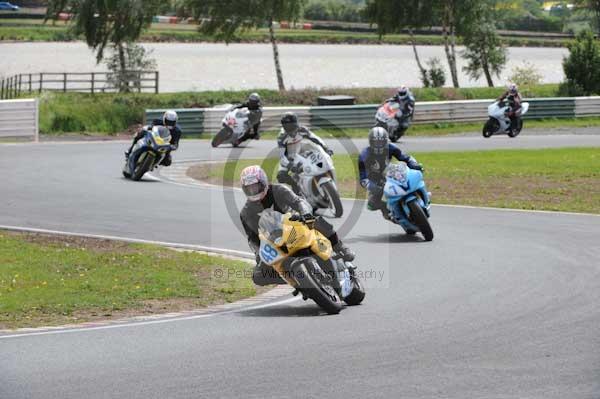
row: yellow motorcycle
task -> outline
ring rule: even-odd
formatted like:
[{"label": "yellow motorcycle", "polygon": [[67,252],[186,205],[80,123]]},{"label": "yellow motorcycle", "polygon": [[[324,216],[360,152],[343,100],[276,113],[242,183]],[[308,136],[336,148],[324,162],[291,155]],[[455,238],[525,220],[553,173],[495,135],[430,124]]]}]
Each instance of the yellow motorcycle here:
[{"label": "yellow motorcycle", "polygon": [[295,295],[301,293],[304,300],[311,299],[329,314],[336,314],[340,312],[343,306],[342,301],[349,305],[357,305],[361,303],[366,295],[364,289],[356,274],[356,268],[349,262],[334,256],[331,243],[323,234],[313,228],[313,221],[304,221],[296,215],[280,213],[271,209],[267,209],[260,213],[259,228],[260,246],[259,253],[261,261],[270,266],[289,284],[296,288]]}]

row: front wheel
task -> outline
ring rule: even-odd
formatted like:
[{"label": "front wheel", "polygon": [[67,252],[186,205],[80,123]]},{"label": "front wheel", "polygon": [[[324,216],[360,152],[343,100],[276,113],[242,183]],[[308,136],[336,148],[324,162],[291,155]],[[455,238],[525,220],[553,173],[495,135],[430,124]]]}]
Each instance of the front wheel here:
[{"label": "front wheel", "polygon": [[484,138],[488,138],[492,136],[497,129],[498,129],[497,122],[495,119],[490,118],[485,124],[483,128],[482,133]]},{"label": "front wheel", "polygon": [[322,185],[322,188],[328,197],[330,208],[333,212],[335,218],[341,217],[343,213],[343,208],[339,193],[337,190],[333,181],[328,181]]},{"label": "front wheel", "polygon": [[132,179],[135,181],[140,181],[144,174],[150,170],[153,164],[154,160],[154,155],[148,152],[149,153],[139,155],[145,157],[141,163],[138,162],[132,175]]},{"label": "front wheel", "polygon": [[217,147],[225,141],[230,138],[230,137],[233,132],[227,127],[223,127],[213,138],[211,144],[213,148]]},{"label": "front wheel", "polygon": [[[297,282],[298,282],[300,291],[308,297],[312,299],[318,305],[329,314],[338,314],[342,309],[342,304],[340,298],[331,285],[324,285],[309,271],[304,261],[299,263],[293,269],[293,274]],[[310,261],[315,262],[311,258]]]},{"label": "front wheel", "polygon": [[410,218],[413,223],[417,226],[423,235],[426,241],[432,241],[434,237],[434,234],[430,225],[428,219],[420,205],[418,204],[417,200],[412,200],[408,205],[411,213]]}]

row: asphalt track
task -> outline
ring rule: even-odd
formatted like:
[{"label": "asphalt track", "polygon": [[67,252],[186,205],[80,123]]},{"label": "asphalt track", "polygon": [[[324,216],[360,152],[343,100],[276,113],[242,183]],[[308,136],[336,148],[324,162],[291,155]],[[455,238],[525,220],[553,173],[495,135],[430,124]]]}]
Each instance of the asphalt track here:
[{"label": "asphalt track", "polygon": [[[135,398],[264,397],[543,398],[600,398],[600,216],[542,213],[434,206],[431,222],[437,237],[430,244],[402,234],[394,225],[383,223],[379,215],[362,210],[344,239],[358,252],[357,264],[364,271],[372,271],[366,303],[335,316],[323,316],[315,305],[299,300],[264,308],[156,324],[135,324],[113,328],[0,338],[0,398]],[[136,184],[120,177],[123,143],[0,145],[1,224],[155,240],[246,250],[246,242],[229,216],[223,190],[171,184],[152,178]],[[484,139],[474,138],[407,139],[404,145],[411,151],[425,150],[599,145],[598,136],[550,136]],[[253,142],[249,150],[209,150],[207,141],[184,142],[176,160],[218,160],[233,156],[253,157],[267,154],[273,142]],[[226,191],[239,204],[239,194]],[[349,211],[355,202],[344,202]]]}]

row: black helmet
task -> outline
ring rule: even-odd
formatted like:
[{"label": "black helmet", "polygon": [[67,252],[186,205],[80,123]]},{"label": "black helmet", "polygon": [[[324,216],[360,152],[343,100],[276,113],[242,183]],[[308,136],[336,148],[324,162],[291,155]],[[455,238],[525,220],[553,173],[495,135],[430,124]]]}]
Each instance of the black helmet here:
[{"label": "black helmet", "polygon": [[261,106],[261,99],[259,94],[257,93],[251,93],[247,99],[248,107],[249,110],[258,110]]},{"label": "black helmet", "polygon": [[292,112],[287,112],[282,116],[281,121],[282,126],[285,132],[292,137],[295,136],[299,128],[299,124],[297,115]]},{"label": "black helmet", "polygon": [[382,127],[375,127],[370,130],[368,138],[371,151],[375,154],[379,155],[384,154],[386,148],[388,144],[388,133],[386,129]]}]

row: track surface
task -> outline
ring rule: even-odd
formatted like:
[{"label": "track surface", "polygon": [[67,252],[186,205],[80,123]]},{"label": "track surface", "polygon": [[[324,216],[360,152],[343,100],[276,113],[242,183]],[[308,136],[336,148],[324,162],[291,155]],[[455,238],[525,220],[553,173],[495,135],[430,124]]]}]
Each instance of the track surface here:
[{"label": "track surface", "polygon": [[[357,250],[359,268],[383,275],[382,281],[372,278],[364,305],[345,309],[339,316],[321,316],[315,304],[299,301],[263,309],[161,324],[0,339],[0,398],[60,398],[317,397],[600,398],[600,261],[600,217],[591,216],[443,207],[434,207],[432,221],[437,238],[430,244],[402,235],[397,227],[382,222],[378,214],[364,211],[344,239]],[[228,216],[222,190],[174,185],[159,181],[129,182],[120,177],[123,143],[0,146],[2,204],[0,224],[132,237],[245,250],[245,241]],[[471,149],[477,146],[529,145],[527,140],[471,140],[453,139],[408,140],[408,150]],[[207,142],[185,142],[176,159],[225,159],[231,150],[208,151]],[[243,153],[243,157],[264,155],[273,143],[259,142]],[[539,138],[538,146],[554,139]],[[575,143],[572,135],[567,145],[587,145]]]}]

